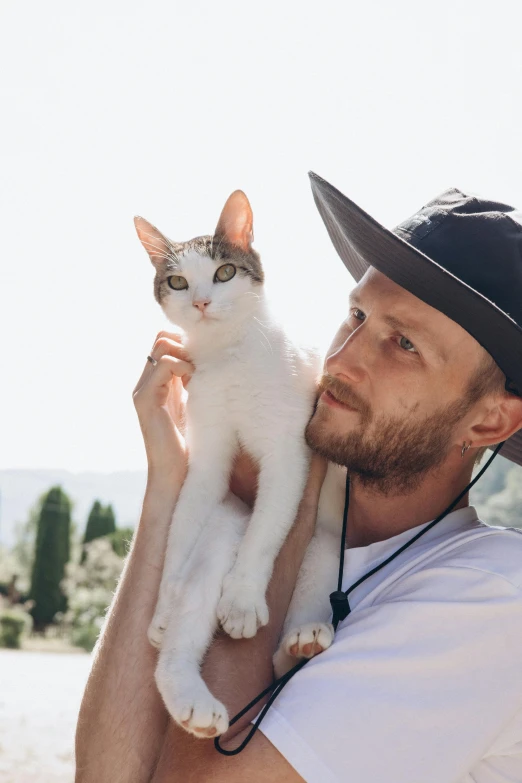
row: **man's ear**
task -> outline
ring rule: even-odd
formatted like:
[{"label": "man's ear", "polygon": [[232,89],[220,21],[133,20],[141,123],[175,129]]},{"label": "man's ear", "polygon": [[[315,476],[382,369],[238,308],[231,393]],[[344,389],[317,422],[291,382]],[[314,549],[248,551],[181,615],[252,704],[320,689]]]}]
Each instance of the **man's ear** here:
[{"label": "man's ear", "polygon": [[140,216],[134,216],[134,222],[138,236],[143,246],[147,252],[153,265],[157,268],[161,267],[169,257],[172,258],[172,251],[169,240],[154,226]]},{"label": "man's ear", "polygon": [[471,428],[470,435],[473,445],[478,447],[496,444],[506,440],[522,428],[522,398],[516,395],[507,393],[498,399],[497,403],[482,422]]},{"label": "man's ear", "polygon": [[240,190],[236,190],[229,197],[223,209],[215,231],[215,237],[238,247],[244,251],[250,250],[253,239],[253,213],[249,202],[245,194]]}]

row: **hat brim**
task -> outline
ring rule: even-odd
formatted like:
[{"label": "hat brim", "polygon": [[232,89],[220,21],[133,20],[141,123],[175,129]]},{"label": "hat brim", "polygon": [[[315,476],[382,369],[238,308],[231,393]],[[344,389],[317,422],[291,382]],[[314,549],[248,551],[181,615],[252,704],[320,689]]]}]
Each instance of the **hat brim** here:
[{"label": "hat brim", "polygon": [[[329,183],[313,172],[309,173],[314,200],[335,248],[353,278],[358,282],[371,265],[375,268],[420,299],[446,315],[464,328],[491,354],[508,377],[522,387],[522,330],[511,317],[482,295],[393,232],[382,225]],[[522,429],[507,440],[500,452],[502,456],[522,466]]]}]

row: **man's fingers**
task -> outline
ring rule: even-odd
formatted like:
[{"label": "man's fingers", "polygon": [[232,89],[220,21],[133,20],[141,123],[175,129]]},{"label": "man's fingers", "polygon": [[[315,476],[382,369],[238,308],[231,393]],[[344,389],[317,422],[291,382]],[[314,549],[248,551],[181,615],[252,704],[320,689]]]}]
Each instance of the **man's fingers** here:
[{"label": "man's fingers", "polygon": [[[181,336],[175,333],[160,331],[156,337],[150,356],[158,362],[163,356],[168,355],[183,361],[187,368],[182,374],[190,377],[194,371],[194,367],[191,363],[186,350],[179,340]],[[146,359],[142,373],[133,391],[133,395],[137,393],[148,379],[152,377],[155,366]],[[185,384],[188,379],[184,379]]]},{"label": "man's fingers", "polygon": [[194,368],[191,364],[181,359],[165,354],[159,359],[154,367],[150,364],[151,370],[144,369],[144,375],[147,371],[147,376],[140,385],[135,388],[133,395],[135,406],[139,406],[148,409],[149,405],[165,404],[169,398],[169,394],[172,385],[173,379],[181,379],[177,382],[181,382],[182,377],[192,374]]},{"label": "man's fingers", "polygon": [[161,330],[156,336],[154,344],[161,338],[167,338],[173,341],[180,343],[182,342],[182,332],[172,332]]},{"label": "man's fingers", "polygon": [[184,360],[168,354],[165,354],[159,358],[157,365],[153,369],[150,381],[154,386],[160,386],[171,380],[172,376],[182,377],[193,373],[194,367],[191,363]]},{"label": "man's fingers", "polygon": [[158,335],[151,351],[150,355],[157,360],[162,356],[166,354],[188,361],[189,357],[187,352],[183,345],[177,340],[172,337],[169,337],[164,334],[162,336]]}]

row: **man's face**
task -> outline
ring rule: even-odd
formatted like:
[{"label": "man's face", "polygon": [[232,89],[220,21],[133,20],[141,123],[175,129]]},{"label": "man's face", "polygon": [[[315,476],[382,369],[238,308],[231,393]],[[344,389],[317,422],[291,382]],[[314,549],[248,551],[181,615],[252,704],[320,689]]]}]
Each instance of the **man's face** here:
[{"label": "man's face", "polygon": [[358,475],[361,481],[386,493],[407,492],[418,486],[421,476],[444,461],[450,448],[458,442],[457,426],[471,408],[467,394],[470,382],[485,353],[475,339],[457,324],[371,267],[350,295],[349,315],[338,331],[327,353],[321,385],[322,393],[306,430],[306,438],[310,447]]}]

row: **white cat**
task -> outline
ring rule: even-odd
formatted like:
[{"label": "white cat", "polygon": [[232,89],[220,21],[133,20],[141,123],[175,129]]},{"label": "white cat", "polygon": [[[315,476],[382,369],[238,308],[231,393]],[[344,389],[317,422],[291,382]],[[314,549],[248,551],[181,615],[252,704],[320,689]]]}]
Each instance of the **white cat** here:
[{"label": "white cat", "polygon": [[[200,237],[184,243],[173,243],[143,218],[134,219],[138,234],[156,270],[154,295],[169,319],[185,331],[184,344],[196,369],[190,381],[186,412],[189,467],[172,520],[156,610],[148,631],[150,643],[161,649],[154,678],[171,716],[197,737],[223,733],[229,725],[226,708],[212,696],[200,675],[201,662],[219,622],[232,638],[251,637],[269,620],[265,595],[275,559],[296,516],[308,472],[310,453],[303,434],[313,409],[320,364],[318,357],[293,345],[269,311],[263,292],[264,276],[259,256],[252,246],[252,212],[246,196],[238,190],[228,198],[213,236]],[[285,624],[284,639],[274,659],[277,674],[283,673],[316,642],[324,649],[333,639],[328,594],[335,588],[344,479],[331,466],[320,502],[321,522],[307,552]],[[243,447],[259,464],[257,500],[252,512],[227,490],[234,457]]]}]

